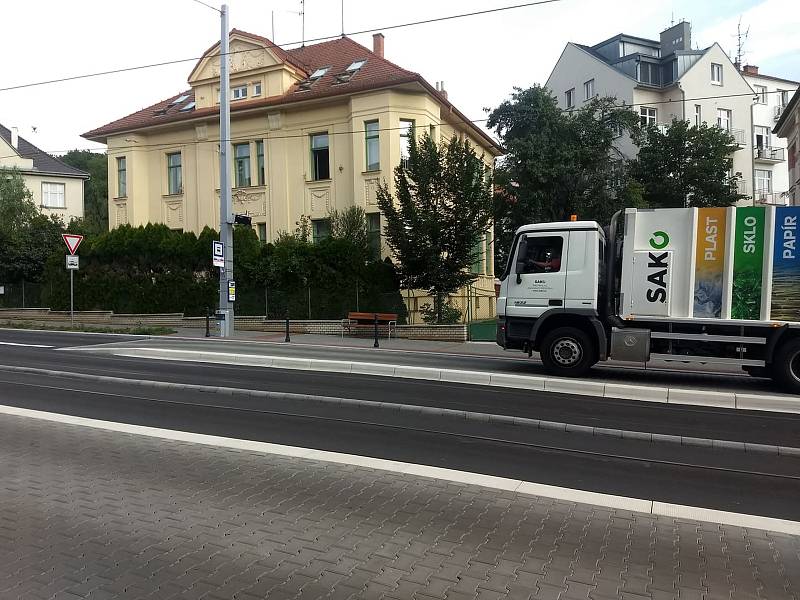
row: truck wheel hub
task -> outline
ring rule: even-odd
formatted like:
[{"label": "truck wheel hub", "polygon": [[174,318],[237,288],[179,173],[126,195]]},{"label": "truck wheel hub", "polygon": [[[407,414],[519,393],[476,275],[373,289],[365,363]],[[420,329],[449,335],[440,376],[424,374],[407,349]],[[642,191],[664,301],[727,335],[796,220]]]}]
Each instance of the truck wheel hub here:
[{"label": "truck wheel hub", "polygon": [[573,339],[562,339],[555,343],[552,350],[552,356],[556,362],[563,366],[572,366],[579,362],[582,356],[582,350],[580,345]]}]

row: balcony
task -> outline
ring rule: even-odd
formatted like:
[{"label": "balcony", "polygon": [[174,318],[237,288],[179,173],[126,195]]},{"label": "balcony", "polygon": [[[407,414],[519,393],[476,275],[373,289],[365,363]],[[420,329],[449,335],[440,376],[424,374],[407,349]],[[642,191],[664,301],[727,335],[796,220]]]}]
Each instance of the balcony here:
[{"label": "balcony", "polygon": [[785,148],[778,148],[763,146],[758,146],[753,149],[754,153],[754,160],[757,162],[774,164],[785,161]]},{"label": "balcony", "polygon": [[754,195],[754,200],[756,204],[761,205],[785,206],[790,204],[788,195],[786,192],[780,193],[756,191]]},{"label": "balcony", "polygon": [[741,129],[728,129],[727,131],[732,135],[734,139],[736,144],[739,148],[743,148],[745,145],[745,131]]},{"label": "balcony", "polygon": [[740,178],[737,178],[736,183],[737,193],[744,196],[748,196],[748,186],[746,181]]}]

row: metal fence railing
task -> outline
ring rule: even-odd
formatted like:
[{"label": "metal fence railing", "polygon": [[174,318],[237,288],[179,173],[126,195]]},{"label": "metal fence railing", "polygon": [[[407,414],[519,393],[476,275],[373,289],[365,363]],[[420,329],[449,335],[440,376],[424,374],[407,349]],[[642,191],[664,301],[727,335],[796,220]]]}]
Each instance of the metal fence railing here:
[{"label": "metal fence railing", "polygon": [[0,282],[0,308],[23,308],[42,307],[42,300],[43,284],[23,281],[24,282],[8,283]]}]

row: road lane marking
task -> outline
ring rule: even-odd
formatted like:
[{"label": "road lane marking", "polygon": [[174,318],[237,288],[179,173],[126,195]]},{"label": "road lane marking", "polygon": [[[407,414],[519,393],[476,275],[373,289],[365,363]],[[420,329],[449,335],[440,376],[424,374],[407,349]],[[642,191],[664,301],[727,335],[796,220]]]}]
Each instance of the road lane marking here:
[{"label": "road lane marking", "polygon": [[54,348],[55,346],[50,345],[38,344],[18,343],[12,342],[0,341],[0,345],[11,346],[23,347],[46,348]]},{"label": "road lane marking", "polygon": [[254,441],[86,418],[35,410],[0,405],[0,413],[61,423],[177,441],[325,462],[360,466],[391,472],[437,479],[571,502],[588,504],[675,518],[682,518],[777,532],[800,536],[800,522],[790,520],[659,502],[655,500],[620,496],[519,480],[445,468],[293,446]]}]

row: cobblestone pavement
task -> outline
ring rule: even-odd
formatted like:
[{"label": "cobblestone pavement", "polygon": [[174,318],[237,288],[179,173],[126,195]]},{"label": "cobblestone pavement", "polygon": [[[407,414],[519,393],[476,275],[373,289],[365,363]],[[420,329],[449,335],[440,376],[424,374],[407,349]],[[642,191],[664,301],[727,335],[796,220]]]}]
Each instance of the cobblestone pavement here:
[{"label": "cobblestone pavement", "polygon": [[258,599],[311,598],[478,599],[665,599],[800,598],[800,539],[791,536],[607,509],[362,468],[169,441],[4,415],[0,420],[0,598],[117,598]]}]

